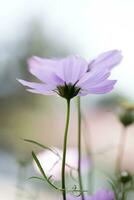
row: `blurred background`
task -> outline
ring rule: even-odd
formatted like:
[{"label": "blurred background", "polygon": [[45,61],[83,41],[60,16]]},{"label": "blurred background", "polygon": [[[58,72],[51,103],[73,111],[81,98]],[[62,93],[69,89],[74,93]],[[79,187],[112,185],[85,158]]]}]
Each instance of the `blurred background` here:
[{"label": "blurred background", "polygon": [[[79,55],[89,60],[95,57],[102,52],[113,49],[117,49],[121,50],[124,57],[123,62],[112,72],[112,78],[119,80],[114,91],[107,95],[94,95],[82,98],[82,108],[86,121],[86,125],[84,124],[83,150],[87,148],[92,149],[96,165],[101,169],[105,170],[103,166],[109,166],[106,168],[114,170],[114,161],[116,158],[116,153],[118,141],[122,127],[118,119],[117,113],[120,102],[127,100],[133,102],[134,100],[134,61],[133,57],[134,35],[134,26],[133,22],[134,16],[134,4],[133,0],[70,0],[28,0],[6,0],[4,1],[0,0],[0,100],[0,199],[5,200],[18,200],[36,199],[40,200],[45,199],[51,200],[55,199],[56,194],[59,199],[59,195],[52,191],[42,182],[27,179],[37,173],[32,165],[31,152],[33,148],[37,153],[42,150],[34,146],[23,141],[22,138],[26,138],[36,140],[49,146],[55,146],[62,149],[63,133],[65,122],[65,101],[58,97],[48,97],[29,93],[17,82],[16,78],[32,80],[32,76],[28,73],[27,66],[27,60],[30,56],[35,55],[42,57],[63,57],[72,54]],[[134,162],[131,158],[134,149],[133,136],[134,128],[132,124],[128,129],[126,150],[124,160],[124,168],[130,170],[133,174]],[[71,121],[70,128],[68,146],[75,147],[77,143],[76,137],[77,133],[77,114],[75,106],[75,101],[72,101]],[[87,143],[85,144],[85,137]]]}]

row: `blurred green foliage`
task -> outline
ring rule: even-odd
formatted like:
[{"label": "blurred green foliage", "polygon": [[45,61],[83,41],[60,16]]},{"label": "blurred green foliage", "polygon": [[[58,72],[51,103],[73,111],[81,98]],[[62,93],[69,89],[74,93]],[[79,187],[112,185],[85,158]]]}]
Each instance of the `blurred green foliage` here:
[{"label": "blurred green foliage", "polygon": [[22,86],[17,82],[16,78],[20,78],[30,80],[34,78],[28,73],[27,66],[27,60],[30,56],[34,55],[42,57],[64,56],[68,54],[69,50],[64,47],[60,44],[58,45],[45,35],[45,31],[42,28],[41,24],[38,20],[34,19],[29,25],[29,29],[24,31],[24,35],[22,39],[17,41],[13,46],[8,45],[5,40],[5,45],[3,44],[4,48],[1,47],[0,52],[1,50],[0,67],[0,148],[4,149],[7,151],[17,151],[22,148],[24,148],[21,141],[19,141],[19,138],[25,136],[25,135],[30,136],[35,133],[30,123],[36,122],[36,112],[38,113],[41,109],[42,103],[38,103],[43,101],[43,106],[47,105],[47,110],[49,105],[50,99],[44,96],[42,97],[39,95],[28,94]]}]

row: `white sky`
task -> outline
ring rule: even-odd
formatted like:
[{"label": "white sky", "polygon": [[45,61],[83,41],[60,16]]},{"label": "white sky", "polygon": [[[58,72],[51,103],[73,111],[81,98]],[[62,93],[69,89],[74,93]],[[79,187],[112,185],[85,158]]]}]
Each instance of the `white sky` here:
[{"label": "white sky", "polygon": [[41,19],[42,23],[48,31],[49,36],[53,39],[59,40],[65,45],[71,49],[72,49],[72,53],[81,55],[88,59],[91,58],[104,51],[117,48],[122,50],[124,57],[122,64],[114,70],[113,75],[114,78],[118,79],[116,90],[120,89],[121,90],[134,99],[134,61],[133,57],[134,39],[134,0],[11,0],[0,0],[0,40],[8,40],[15,41],[16,37],[22,35],[25,28],[31,16],[36,16]]}]

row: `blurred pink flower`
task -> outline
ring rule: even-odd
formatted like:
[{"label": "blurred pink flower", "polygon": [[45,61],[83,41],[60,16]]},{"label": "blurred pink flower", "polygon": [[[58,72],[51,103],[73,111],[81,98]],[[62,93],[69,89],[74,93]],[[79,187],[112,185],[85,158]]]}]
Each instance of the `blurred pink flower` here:
[{"label": "blurred pink flower", "polygon": [[[86,200],[114,200],[114,193],[111,191],[104,189],[100,189],[102,190],[98,190],[94,195],[90,196],[86,196],[85,199]],[[80,197],[76,197],[69,195],[67,199],[68,200],[81,200],[81,195]]]},{"label": "blurred pink flower", "polygon": [[[50,151],[47,150],[39,153],[37,156],[39,160],[44,171],[48,177],[52,175],[52,179],[53,178],[58,181],[59,180],[61,179],[61,175],[62,157],[62,150],[57,148],[55,148],[56,152],[60,155],[60,158],[55,154]],[[74,176],[76,175],[77,177],[77,172],[78,156],[77,149],[75,148],[69,148],[67,149],[66,164],[66,175],[69,175],[72,169],[72,171]],[[84,173],[88,172],[90,165],[89,167],[89,162],[87,158],[85,157],[83,157],[82,160],[82,170]],[[39,172],[39,170],[35,163],[34,164],[35,170]]]}]

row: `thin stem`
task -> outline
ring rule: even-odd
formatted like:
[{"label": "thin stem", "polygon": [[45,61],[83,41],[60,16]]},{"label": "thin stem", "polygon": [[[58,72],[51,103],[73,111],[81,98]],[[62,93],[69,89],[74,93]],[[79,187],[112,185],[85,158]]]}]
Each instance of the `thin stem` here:
[{"label": "thin stem", "polygon": [[88,180],[89,194],[92,194],[94,190],[94,181],[95,183],[94,176],[94,163],[93,156],[91,152],[91,134],[89,124],[88,127],[88,138],[86,133],[87,125],[88,124],[86,119],[83,114],[82,116],[85,127],[84,135],[82,136],[84,136],[85,148],[88,158],[88,160],[90,168]]},{"label": "thin stem", "polygon": [[[95,182],[94,177],[94,162],[93,157],[91,153],[91,149],[90,151],[91,145],[90,145],[91,143],[90,137],[88,143],[90,143],[90,144],[86,145],[86,150],[88,157],[89,160],[90,158],[89,163],[90,168],[89,171],[90,169],[89,174],[88,180],[89,188],[89,194],[92,194],[94,190],[94,180]],[[85,145],[86,143],[86,137],[85,139]],[[90,131],[89,133],[89,138],[90,136]]]},{"label": "thin stem", "polygon": [[124,154],[126,143],[126,130],[125,132],[126,128],[125,130],[124,126],[120,136],[119,145],[118,151],[117,154],[118,152],[117,156],[116,165],[115,172],[118,176],[118,173],[122,172],[121,171],[122,165]]},{"label": "thin stem", "polygon": [[125,190],[123,186],[122,189],[122,200],[125,200]]},{"label": "thin stem", "polygon": [[[81,106],[80,97],[78,97],[77,100],[78,114],[78,176],[79,182],[80,190],[83,191],[82,179],[81,170]],[[84,197],[84,193],[82,192],[81,194],[82,200],[86,199]]]},{"label": "thin stem", "polygon": [[69,125],[70,111],[70,100],[67,100],[67,110],[66,123],[64,135],[63,151],[62,168],[61,176],[62,180],[62,190],[63,190],[62,194],[63,196],[63,200],[66,200],[66,193],[65,178],[65,168],[66,156],[67,142],[67,138]]}]

